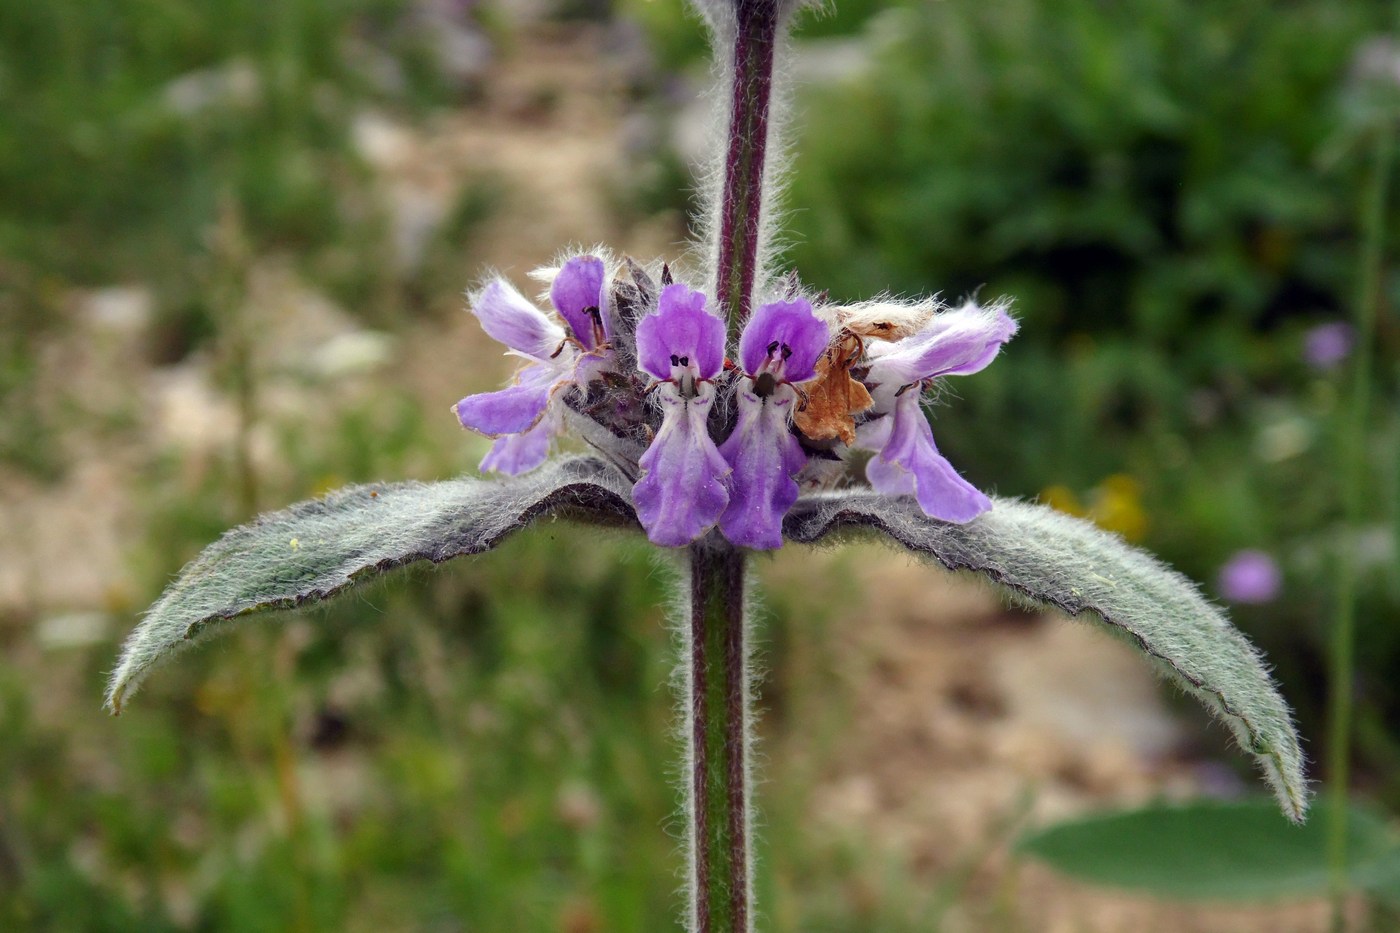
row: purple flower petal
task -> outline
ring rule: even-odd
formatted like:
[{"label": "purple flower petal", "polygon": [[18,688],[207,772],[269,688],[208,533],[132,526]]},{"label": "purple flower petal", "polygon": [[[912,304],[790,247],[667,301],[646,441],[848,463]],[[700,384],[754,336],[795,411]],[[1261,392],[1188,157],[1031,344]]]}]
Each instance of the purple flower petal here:
[{"label": "purple flower petal", "polygon": [[1223,597],[1232,602],[1250,604],[1261,604],[1270,602],[1277,598],[1282,586],[1282,574],[1276,561],[1265,551],[1246,549],[1235,553],[1219,571],[1218,588]]},{"label": "purple flower petal", "polygon": [[913,390],[901,395],[892,414],[881,420],[891,422],[888,428],[863,432],[861,441],[882,448],[867,464],[867,477],[875,490],[888,495],[914,495],[923,511],[930,517],[959,524],[967,522],[991,508],[991,500],[960,476],[948,461],[937,451],[929,424],[920,406],[920,395]]},{"label": "purple flower petal", "polygon": [[550,398],[558,381],[556,372],[549,366],[537,363],[526,367],[517,375],[518,383],[503,390],[469,396],[460,400],[453,408],[463,426],[479,433],[493,437],[524,432],[535,426],[544,415]]},{"label": "purple flower petal", "polygon": [[968,375],[986,367],[1018,329],[1017,323],[1000,307],[983,308],[969,302],[962,307],[941,312],[916,334],[891,344],[877,343],[869,347],[872,360],[871,380],[888,386],[899,387],[946,375]]},{"label": "purple flower petal", "polygon": [[809,302],[800,298],[790,302],[775,302],[762,305],[752,315],[746,325],[740,340],[739,355],[745,372],[752,376],[758,374],[767,363],[776,363],[782,368],[776,372],[770,364],[769,369],[788,382],[803,382],[815,376],[815,364],[830,342],[828,325],[815,315]]},{"label": "purple flower petal", "polygon": [[1341,320],[1317,325],[1305,333],[1303,356],[1308,365],[1319,371],[1328,371],[1334,369],[1350,355],[1355,343],[1355,330],[1349,323]]},{"label": "purple flower petal", "polygon": [[875,418],[858,426],[856,432],[857,439],[855,444],[855,448],[870,450],[877,452],[882,451],[889,441],[894,423],[893,416]]},{"label": "purple flower petal", "polygon": [[683,398],[674,385],[666,384],[658,391],[663,410],[662,424],[651,444],[638,462],[644,474],[633,490],[638,517],[652,542],[663,546],[674,547],[686,545],[706,532],[719,518],[730,498],[724,481],[730,469],[710,438],[706,422],[714,396],[713,387],[703,382],[696,397]]},{"label": "purple flower petal", "polygon": [[554,306],[569,324],[574,336],[587,351],[596,347],[594,331],[594,313],[603,324],[606,336],[610,336],[608,324],[603,318],[605,266],[602,260],[594,256],[578,256],[566,262],[556,275],[551,286],[550,297]]},{"label": "purple flower petal", "polygon": [[565,336],[564,330],[504,280],[494,279],[474,297],[470,309],[478,318],[487,334],[497,341],[527,356],[540,360],[546,360],[557,351]]},{"label": "purple flower petal", "polygon": [[521,433],[505,435],[497,439],[479,465],[481,472],[497,472],[507,475],[517,475],[531,470],[541,465],[548,457],[552,439],[559,428],[552,417],[544,417],[533,427]]},{"label": "purple flower petal", "polygon": [[720,520],[721,530],[733,544],[758,549],[775,549],[782,545],[781,527],[783,516],[798,498],[799,489],[794,477],[806,464],[806,456],[789,429],[788,420],[797,394],[790,386],[779,385],[771,396],[761,397],[753,392],[753,379],[745,379],[738,393],[738,420],[732,435],[720,446],[720,453],[733,469],[730,501]]},{"label": "purple flower petal", "polygon": [[641,369],[657,379],[675,378],[671,357],[688,359],[694,375],[699,379],[713,379],[723,367],[725,325],[723,321],[706,310],[706,295],[677,282],[661,291],[657,309],[639,322],[636,334],[638,358]]}]

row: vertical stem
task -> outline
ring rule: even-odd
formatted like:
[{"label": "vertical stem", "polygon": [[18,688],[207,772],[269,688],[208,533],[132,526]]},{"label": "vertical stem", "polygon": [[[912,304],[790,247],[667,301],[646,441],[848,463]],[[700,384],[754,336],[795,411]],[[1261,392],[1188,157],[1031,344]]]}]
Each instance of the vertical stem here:
[{"label": "vertical stem", "polygon": [[[691,617],[685,631],[686,698],[689,777],[686,814],[690,865],[688,926],[692,933],[750,933],[752,895],[749,784],[750,696],[744,605],[745,554],[715,538],[690,546]],[[733,38],[728,63],[730,108],[718,222],[712,230],[718,239],[715,293],[735,337],[750,312],[761,263],[765,172],[781,0],[732,0],[732,30],[716,27],[717,44]]]},{"label": "vertical stem", "polygon": [[734,0],[735,17],[730,118],[724,168],[720,213],[716,293],[733,332],[737,332],[750,311],[759,262],[759,243],[762,232],[763,191],[773,82],[773,68],[780,16],[778,0]]},{"label": "vertical stem", "polygon": [[[1356,313],[1357,344],[1351,400],[1342,439],[1340,472],[1347,530],[1355,531],[1365,513],[1366,431],[1371,384],[1372,358],[1384,255],[1385,215],[1395,128],[1387,121],[1378,131],[1372,168],[1362,207],[1363,240]],[[1337,932],[1345,929],[1345,897],[1348,885],[1347,846],[1349,779],[1352,737],[1356,570],[1352,542],[1343,540],[1338,558],[1336,621],[1333,629],[1330,709],[1328,858],[1332,892],[1332,929]]]},{"label": "vertical stem", "polygon": [[237,489],[238,518],[242,522],[257,513],[258,483],[252,452],[251,436],[256,420],[256,386],[253,368],[253,333],[243,302],[249,259],[238,203],[231,191],[220,195],[217,219],[210,237],[212,268],[211,295],[223,329],[221,337],[225,347],[226,361],[233,382],[238,418],[233,455]]},{"label": "vertical stem", "polygon": [[691,612],[685,642],[688,667],[686,707],[689,719],[686,731],[690,767],[687,814],[690,867],[689,929],[694,933],[750,933],[751,855],[748,808],[749,708],[749,679],[744,607],[745,556],[737,549],[697,543],[690,548]]}]

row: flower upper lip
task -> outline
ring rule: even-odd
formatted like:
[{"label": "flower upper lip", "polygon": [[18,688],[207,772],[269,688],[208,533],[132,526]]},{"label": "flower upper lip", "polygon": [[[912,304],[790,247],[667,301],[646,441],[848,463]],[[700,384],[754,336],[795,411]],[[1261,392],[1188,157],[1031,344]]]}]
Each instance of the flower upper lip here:
[{"label": "flower upper lip", "polygon": [[982,370],[995,359],[1001,348],[1018,330],[1018,325],[1002,306],[980,307],[970,302],[960,307],[936,314],[921,330],[892,343],[877,342],[866,349],[870,364],[870,382],[904,388],[946,375],[967,375]]},{"label": "flower upper lip", "polygon": [[596,256],[586,255],[573,258],[563,265],[553,279],[550,289],[550,301],[569,325],[576,340],[584,351],[594,350],[611,340],[610,318],[601,312],[606,296],[604,286],[606,279],[606,268],[602,259]]},{"label": "flower upper lip", "polygon": [[473,297],[471,309],[488,335],[507,346],[510,352],[529,361],[514,377],[513,385],[502,390],[468,396],[453,407],[463,426],[497,439],[481,466],[514,475],[539,466],[548,455],[553,437],[564,427],[559,413],[550,407],[565,387],[587,385],[606,371],[612,361],[605,293],[605,265],[599,257],[584,255],[569,260],[555,273],[550,290],[550,302],[567,325],[567,330],[502,279],[494,279]]},{"label": "flower upper lip", "polygon": [[809,302],[801,297],[790,301],[769,302],[760,306],[749,319],[740,338],[739,361],[746,374],[755,379],[765,372],[773,374],[780,382],[792,384],[808,381],[815,376],[816,363],[830,342],[830,331],[825,322],[816,317]]}]

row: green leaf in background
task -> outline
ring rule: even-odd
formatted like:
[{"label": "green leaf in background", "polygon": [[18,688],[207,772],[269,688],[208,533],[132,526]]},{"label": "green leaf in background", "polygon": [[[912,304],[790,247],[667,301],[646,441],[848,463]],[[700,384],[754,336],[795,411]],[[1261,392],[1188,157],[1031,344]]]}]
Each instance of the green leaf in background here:
[{"label": "green leaf in background", "polygon": [[[1297,826],[1282,818],[1271,800],[1262,798],[1239,801],[1201,801],[1178,805],[1159,804],[1063,822],[1024,836],[1017,848],[1040,859],[1062,873],[1086,882],[1186,900],[1261,900],[1325,895],[1329,885],[1326,820]],[[1348,865],[1354,886],[1370,886],[1383,877],[1394,877],[1400,864],[1400,843],[1378,813],[1354,806],[1349,814]]]},{"label": "green leaf in background", "polygon": [[1387,856],[1364,868],[1359,873],[1358,882],[1368,894],[1394,911],[1400,911],[1400,849],[1395,849]]}]

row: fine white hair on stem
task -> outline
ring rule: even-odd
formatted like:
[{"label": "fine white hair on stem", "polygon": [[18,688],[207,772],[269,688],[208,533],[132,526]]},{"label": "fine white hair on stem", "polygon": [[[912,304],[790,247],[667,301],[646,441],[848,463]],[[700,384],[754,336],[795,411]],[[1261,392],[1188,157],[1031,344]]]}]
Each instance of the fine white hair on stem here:
[{"label": "fine white hair on stem", "polygon": [[752,582],[753,562],[747,562],[743,595],[743,645],[742,664],[743,758],[744,830],[746,842],[745,901],[750,905],[748,919],[750,931],[756,926],[754,884],[757,856],[756,824],[758,811],[754,798],[754,788],[758,766],[759,749],[755,728],[759,712],[755,706],[754,699],[765,672],[755,661],[757,650],[755,621],[762,606],[757,587]]},{"label": "fine white hair on stem", "polygon": [[[762,296],[772,292],[781,246],[781,208],[790,161],[786,132],[791,116],[790,47],[788,32],[794,12],[803,5],[789,0],[774,0],[778,21],[775,30],[771,90],[768,101],[767,130],[762,177],[753,295]],[[736,29],[735,2],[720,0],[692,0],[708,27],[713,50],[712,83],[707,91],[709,130],[706,138],[726,140],[730,129]],[[691,234],[692,250],[708,284],[718,281],[727,147],[714,147],[703,163],[695,167],[699,208]]]},{"label": "fine white hair on stem", "polygon": [[[685,929],[690,933],[699,933],[703,925],[700,918],[700,901],[705,892],[699,888],[702,874],[700,841],[697,832],[697,801],[695,791],[697,761],[695,705],[694,597],[696,549],[697,545],[683,559],[664,562],[676,573],[668,602],[668,611],[677,659],[670,679],[675,700],[674,737],[680,750],[678,771],[674,775],[679,793],[683,871],[682,889],[685,900]],[[741,617],[741,650],[739,658],[740,714],[740,748],[729,748],[729,754],[740,754],[742,763],[743,866],[745,925],[735,932],[744,933],[753,929],[754,844],[755,812],[753,801],[755,762],[755,713],[753,701],[759,676],[754,664],[754,622],[758,600],[750,576],[751,566],[742,552],[731,551],[726,547],[724,552],[743,563],[743,587],[740,595]],[[702,661],[708,676],[728,677],[728,660],[706,654]],[[710,878],[710,882],[726,886],[733,877],[722,879]],[[706,624],[725,624],[721,618],[709,617]],[[707,825],[713,826],[718,814],[708,813]],[[709,707],[707,716],[717,712]]]},{"label": "fine white hair on stem", "polygon": [[683,864],[679,871],[678,893],[685,905],[685,927],[688,933],[695,933],[696,927],[694,887],[697,863],[697,847],[694,831],[695,800],[692,788],[692,776],[695,758],[692,740],[693,711],[691,697],[693,679],[690,664],[690,624],[692,603],[687,560],[673,550],[654,550],[656,567],[669,584],[665,608],[676,662],[671,669],[669,681],[673,699],[673,742],[680,751],[669,768],[672,780],[678,791],[679,810],[670,823],[669,830],[682,847]]}]

